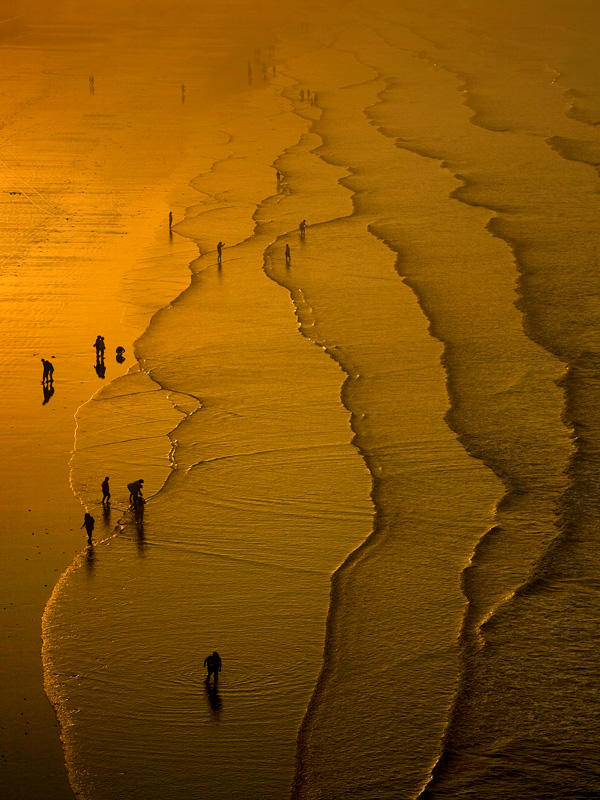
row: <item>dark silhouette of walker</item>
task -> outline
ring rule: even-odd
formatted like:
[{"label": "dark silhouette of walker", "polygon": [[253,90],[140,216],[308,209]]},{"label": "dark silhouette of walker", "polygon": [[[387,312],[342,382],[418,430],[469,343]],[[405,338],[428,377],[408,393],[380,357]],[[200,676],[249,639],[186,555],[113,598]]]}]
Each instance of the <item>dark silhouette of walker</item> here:
[{"label": "dark silhouette of walker", "polygon": [[86,512],[84,516],[84,521],[81,527],[85,527],[87,534],[89,543],[92,541],[92,535],[94,528],[95,522],[94,518],[90,514]]},{"label": "dark silhouette of walker", "polygon": [[306,227],[306,221],[305,219],[301,221],[299,225],[300,237],[303,238],[305,237]]},{"label": "dark silhouette of walker", "polygon": [[103,494],[103,498],[102,503],[110,503],[111,494],[109,484],[109,478],[107,475],[101,485]]},{"label": "dark silhouette of walker", "polygon": [[218,263],[221,264],[222,258],[222,250],[224,246],[223,242],[219,241],[217,245]]},{"label": "dark silhouette of walker", "polygon": [[43,358],[42,357],[41,361],[43,365],[43,372],[42,383],[45,384],[52,383],[53,381],[54,365],[49,361]]},{"label": "dark silhouette of walker", "polygon": [[291,263],[291,255],[290,248],[289,244],[286,244],[285,249],[285,261],[286,265],[290,265]]},{"label": "dark silhouette of walker", "polygon": [[222,668],[222,661],[216,649],[212,654],[206,657],[204,661],[204,665],[207,669],[206,684],[210,681],[211,676],[214,676],[214,683],[218,683],[218,675]]},{"label": "dark silhouette of walker", "polygon": [[96,351],[96,355],[97,363],[103,363],[104,361],[105,344],[103,336],[98,335],[94,344],[94,347]]},{"label": "dark silhouette of walker", "polygon": [[131,505],[135,505],[135,501],[138,497],[142,497],[142,487],[144,482],[143,478],[131,483],[127,487],[130,493],[129,500]]}]

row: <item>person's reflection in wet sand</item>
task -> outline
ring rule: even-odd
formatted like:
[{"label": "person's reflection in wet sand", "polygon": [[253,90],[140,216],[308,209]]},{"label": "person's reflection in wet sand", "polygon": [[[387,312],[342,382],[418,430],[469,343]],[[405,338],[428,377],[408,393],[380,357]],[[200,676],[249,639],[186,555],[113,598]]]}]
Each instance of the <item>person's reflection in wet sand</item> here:
[{"label": "person's reflection in wet sand", "polygon": [[218,687],[205,681],[205,688],[206,694],[211,710],[213,713],[214,718],[218,720],[222,707],[222,700],[219,694]]},{"label": "person's reflection in wet sand", "polygon": [[93,575],[95,568],[95,564],[96,558],[95,549],[92,543],[89,543],[86,547],[84,553],[84,564],[86,572],[89,576]]},{"label": "person's reflection in wet sand", "polygon": [[106,525],[110,524],[110,520],[111,508],[110,503],[107,503],[102,505],[103,511],[103,518]]},{"label": "person's reflection in wet sand", "polygon": [[55,390],[53,384],[42,384],[44,400],[43,399],[43,405],[47,404],[53,395]]},{"label": "person's reflection in wet sand", "polygon": [[95,370],[99,378],[104,379],[105,379],[106,369],[106,365],[105,367],[104,361],[97,361],[95,365]]},{"label": "person's reflection in wet sand", "polygon": [[146,553],[146,542],[143,521],[138,520],[136,524],[136,542],[138,554],[139,557],[144,557]]}]

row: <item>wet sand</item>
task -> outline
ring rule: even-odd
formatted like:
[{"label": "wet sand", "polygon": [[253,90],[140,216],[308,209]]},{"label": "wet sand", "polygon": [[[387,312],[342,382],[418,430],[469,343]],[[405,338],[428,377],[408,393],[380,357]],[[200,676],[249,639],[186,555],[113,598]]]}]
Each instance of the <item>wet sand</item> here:
[{"label": "wet sand", "polygon": [[[2,618],[0,791],[9,798],[70,797],[56,717],[43,688],[41,624],[43,611],[59,576],[86,544],[82,507],[69,485],[69,464],[74,441],[76,411],[104,385],[134,365],[133,343],[154,313],[189,284],[189,264],[198,253],[194,245],[168,230],[168,213],[172,210],[176,226],[194,193],[186,184],[207,165],[210,146],[199,120],[209,93],[195,90],[205,78],[206,68],[196,69],[182,57],[181,39],[163,37],[161,63],[144,45],[144,28],[114,27],[114,20],[42,19],[37,12],[14,24],[3,26],[0,44],[4,97],[0,201],[6,222],[0,266],[0,289],[3,297],[0,413],[4,422],[4,453],[0,480],[4,522],[0,545],[3,568]],[[93,342],[100,333],[107,342],[105,378],[96,375]],[[55,364],[53,394],[43,395],[41,357]],[[117,508],[104,520],[99,506],[89,509],[96,518],[96,531],[115,525],[120,514]],[[115,361],[115,346],[125,346],[125,363]],[[179,82],[189,75],[184,104]],[[184,53],[194,52],[189,39]]]}]

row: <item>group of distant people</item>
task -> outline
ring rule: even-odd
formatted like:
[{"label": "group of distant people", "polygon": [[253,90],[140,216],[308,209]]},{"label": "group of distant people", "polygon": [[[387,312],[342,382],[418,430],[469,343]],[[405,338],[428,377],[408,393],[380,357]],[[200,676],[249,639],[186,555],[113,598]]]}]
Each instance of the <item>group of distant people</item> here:
[{"label": "group of distant people", "polygon": [[[138,480],[128,484],[130,506],[134,509],[138,522],[140,519],[140,513],[143,518],[143,511],[145,500],[142,495],[142,491],[144,480],[139,478]],[[207,676],[205,680],[207,687],[213,677],[213,692],[218,681],[219,674],[222,668],[222,660],[218,652],[215,649],[212,654],[208,655],[204,660],[203,666],[207,669]],[[84,517],[84,521],[81,527],[86,529],[89,544],[92,544],[93,534],[95,523],[95,519],[89,512],[85,512]],[[102,491],[102,502],[103,506],[109,506],[111,495],[108,475],[103,481],[101,485]]]},{"label": "group of distant people", "polygon": [[[142,521],[144,512],[145,500],[142,494],[144,479],[140,479],[128,484],[130,508],[132,507],[138,522]],[[102,492],[102,504],[105,508],[110,506],[111,494],[109,480],[111,479],[107,476],[102,482],[101,486]],[[91,544],[95,522],[94,519],[90,513],[86,512],[84,516],[84,521],[82,527],[85,527],[88,536],[88,540]]]},{"label": "group of distant people", "polygon": [[[55,368],[52,362],[44,358],[41,359],[43,367],[42,383],[45,397],[44,403],[46,403],[53,392],[53,376]],[[104,361],[106,345],[103,336],[98,335],[93,345],[96,352],[96,359],[95,370],[99,377],[105,378],[105,361]],[[116,361],[121,364],[125,361],[125,348],[121,346],[116,347]]]},{"label": "group of distant people", "polygon": [[300,93],[300,98],[301,102],[307,102],[311,105],[315,105],[316,100],[316,96],[314,92],[312,94],[310,89],[305,90],[301,88]]}]

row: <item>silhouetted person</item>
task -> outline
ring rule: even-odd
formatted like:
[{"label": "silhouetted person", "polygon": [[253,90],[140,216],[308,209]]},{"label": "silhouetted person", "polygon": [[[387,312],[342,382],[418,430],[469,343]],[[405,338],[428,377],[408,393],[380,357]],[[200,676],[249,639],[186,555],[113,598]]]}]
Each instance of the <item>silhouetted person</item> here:
[{"label": "silhouetted person", "polygon": [[290,265],[291,263],[291,255],[290,248],[289,244],[286,244],[285,251],[285,261],[286,265]]},{"label": "silhouetted person", "polygon": [[307,89],[306,94],[307,101],[310,101],[311,99],[311,93],[310,89]]},{"label": "silhouetted person", "polygon": [[89,77],[89,90],[92,95],[94,93],[95,85],[95,80],[93,75]]},{"label": "silhouetted person", "polygon": [[107,475],[101,485],[103,494],[103,498],[102,503],[110,503],[110,499],[111,495],[109,485],[109,478]]},{"label": "silhouetted person", "polygon": [[301,101],[304,101],[305,94],[303,89],[301,89],[300,92],[300,97]]},{"label": "silhouetted person", "polygon": [[222,661],[217,651],[215,651],[204,660],[204,665],[207,669],[208,674],[207,675],[206,682],[208,683],[213,675],[215,684],[218,680],[218,675],[222,667]]},{"label": "silhouetted person", "polygon": [[135,502],[136,498],[142,496],[141,492],[144,481],[142,478],[136,481],[131,483],[127,486],[130,493],[129,501],[131,505],[135,506]]},{"label": "silhouetted person", "polygon": [[103,362],[104,360],[105,344],[103,336],[98,335],[94,344],[96,352],[97,362]]},{"label": "silhouetted person", "polygon": [[171,212],[169,212],[169,230],[171,230],[173,221],[173,213]]},{"label": "silhouetted person", "polygon": [[91,543],[92,540],[92,535],[94,528],[95,522],[94,518],[90,514],[86,512],[84,516],[84,522],[81,527],[86,529],[88,538]]},{"label": "silhouetted person", "polygon": [[301,238],[304,238],[306,229],[306,220],[302,220],[299,225],[300,234]]},{"label": "silhouetted person", "polygon": [[218,263],[220,264],[222,260],[222,250],[224,246],[224,242],[219,241],[217,245]]},{"label": "silhouetted person", "polygon": [[48,403],[55,391],[53,385],[50,383],[43,383],[43,391],[44,399],[42,404],[44,405]]},{"label": "silhouetted person", "polygon": [[106,371],[106,367],[104,361],[98,360],[95,365],[95,370],[99,378],[105,379]]},{"label": "silhouetted person", "polygon": [[277,169],[276,176],[277,184],[279,185],[281,182],[282,177],[280,172]]},{"label": "silhouetted person", "polygon": [[181,86],[181,99],[182,103],[185,103],[185,86],[183,83]]},{"label": "silhouetted person", "polygon": [[41,361],[43,365],[43,374],[42,383],[53,383],[53,378],[54,366],[51,362],[47,360],[42,358]]},{"label": "silhouetted person", "polygon": [[125,359],[124,354],[125,350],[126,349],[121,346],[120,346],[116,348],[116,361],[119,363],[123,363]]}]

